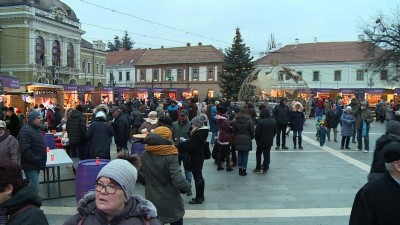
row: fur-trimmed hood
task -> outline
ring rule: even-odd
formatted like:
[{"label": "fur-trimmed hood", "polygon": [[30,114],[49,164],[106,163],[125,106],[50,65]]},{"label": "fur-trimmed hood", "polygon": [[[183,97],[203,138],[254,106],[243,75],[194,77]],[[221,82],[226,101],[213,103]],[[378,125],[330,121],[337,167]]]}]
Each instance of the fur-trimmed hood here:
[{"label": "fur-trimmed hood", "polygon": [[[131,197],[126,205],[126,207],[133,206],[129,212],[128,211],[128,215],[132,217],[137,216],[142,216],[146,219],[152,218],[156,218],[157,216],[157,210],[153,204],[153,203],[138,195],[133,195],[135,196],[131,196]],[[81,217],[85,217],[89,215],[90,214],[94,214],[96,209],[95,196],[95,191],[90,191],[86,194],[85,194],[83,198],[79,200],[78,205],[78,209],[77,209],[80,216]]]},{"label": "fur-trimmed hood", "polygon": [[[293,104],[292,111],[298,111],[302,112],[304,108],[302,104],[299,102],[294,102]],[[300,106],[298,110],[296,110],[296,106],[299,105]]]},{"label": "fur-trimmed hood", "polygon": [[95,114],[100,110],[104,111],[106,114],[107,115],[109,114],[109,110],[108,106],[104,104],[101,104],[96,107],[95,108],[93,111],[93,114]]}]

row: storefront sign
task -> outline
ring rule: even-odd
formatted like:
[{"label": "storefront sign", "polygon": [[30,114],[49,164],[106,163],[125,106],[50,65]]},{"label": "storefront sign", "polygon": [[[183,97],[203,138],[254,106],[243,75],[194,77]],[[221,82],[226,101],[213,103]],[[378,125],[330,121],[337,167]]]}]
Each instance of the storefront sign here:
[{"label": "storefront sign", "polygon": [[372,94],[380,94],[384,93],[384,89],[374,88],[368,88],[370,89],[365,89],[365,93]]},{"label": "storefront sign", "polygon": [[343,94],[354,94],[354,89],[339,89],[339,91]]},{"label": "storefront sign", "polygon": [[154,89],[154,93],[159,93],[163,92],[163,89],[161,88],[154,88],[153,91]]},{"label": "storefront sign", "polygon": [[113,87],[102,87],[102,91],[113,91]]},{"label": "storefront sign", "polygon": [[1,85],[2,83],[1,87],[4,88],[1,90],[5,90],[3,89],[6,88],[19,89],[20,87],[20,80],[18,78],[4,77],[0,77]]},{"label": "storefront sign", "polygon": [[121,92],[131,92],[131,89],[127,87],[122,87],[117,89]]},{"label": "storefront sign", "polygon": [[331,89],[316,89],[317,92],[322,93],[330,93],[331,91]]},{"label": "storefront sign", "polygon": [[166,90],[169,92],[177,92],[179,90],[171,88]]},{"label": "storefront sign", "polygon": [[78,86],[74,85],[63,85],[64,91],[74,91],[78,90]]},{"label": "storefront sign", "polygon": [[137,92],[141,92],[140,93],[144,92],[148,92],[148,89],[146,88],[137,88]]},{"label": "storefront sign", "polygon": [[52,91],[34,91],[33,94],[34,92],[34,97],[55,97],[57,96],[56,92]]},{"label": "storefront sign", "polygon": [[90,92],[95,91],[95,87],[93,86],[82,86],[83,90],[83,91],[88,92]]}]

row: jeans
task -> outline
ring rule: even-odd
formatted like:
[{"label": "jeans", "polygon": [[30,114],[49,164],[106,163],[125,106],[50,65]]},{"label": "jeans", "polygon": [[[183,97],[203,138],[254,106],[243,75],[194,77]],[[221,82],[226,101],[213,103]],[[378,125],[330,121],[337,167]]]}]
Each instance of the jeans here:
[{"label": "jeans", "polygon": [[362,138],[364,138],[364,146],[365,144],[364,149],[368,151],[369,151],[369,131],[367,128],[366,136],[364,137],[362,137],[362,131],[361,129],[357,129],[357,137],[358,149],[362,150]]},{"label": "jeans", "polygon": [[249,151],[238,151],[238,168],[247,169],[247,167]]},{"label": "jeans", "polygon": [[26,180],[30,183],[32,183],[36,190],[36,193],[39,193],[39,172],[41,171],[37,170],[24,170],[25,176],[26,176]]},{"label": "jeans", "polygon": [[230,146],[228,145],[221,145],[219,144],[218,158],[217,161],[219,164],[220,166],[225,159],[226,163],[226,166],[229,167],[230,167],[229,154],[230,156]]},{"label": "jeans", "polygon": [[262,153],[263,157],[264,160],[262,164],[263,166],[263,170],[265,170],[269,169],[270,159],[270,154],[271,146],[257,146],[256,155],[256,169],[260,169],[261,167],[261,155]]},{"label": "jeans", "polygon": [[180,219],[174,222],[170,223],[170,225],[183,225],[183,218]]},{"label": "jeans", "polygon": [[287,125],[285,125],[277,124],[277,133],[276,144],[278,148],[280,146],[280,142],[281,135],[282,133],[282,146],[286,146],[286,133]]},{"label": "jeans", "polygon": [[293,130],[293,143],[296,148],[296,144],[297,144],[296,140],[298,140],[298,144],[300,148],[302,145],[302,130]]},{"label": "jeans", "polygon": [[[185,164],[187,162],[188,154],[186,153],[179,152],[178,154],[178,158],[179,166],[181,166],[182,161]],[[184,168],[185,177],[188,182],[191,183],[192,179],[192,175],[191,171],[189,171],[185,169]]]},{"label": "jeans", "polygon": [[218,135],[218,131],[212,131],[212,134],[210,144],[215,144],[217,133]]}]

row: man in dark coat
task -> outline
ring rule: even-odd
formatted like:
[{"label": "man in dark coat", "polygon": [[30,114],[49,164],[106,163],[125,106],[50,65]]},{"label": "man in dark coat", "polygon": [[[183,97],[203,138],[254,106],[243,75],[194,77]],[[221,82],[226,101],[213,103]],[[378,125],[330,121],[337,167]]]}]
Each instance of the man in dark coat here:
[{"label": "man in dark coat", "polygon": [[396,141],[386,145],[383,149],[383,155],[384,157],[386,170],[382,178],[368,183],[361,188],[356,195],[354,201],[350,217],[349,225],[398,225],[400,220],[400,215],[399,211],[400,207],[400,142]]},{"label": "man in dark coat", "polygon": [[96,113],[95,118],[90,125],[87,131],[87,137],[90,142],[90,155],[92,159],[98,157],[104,159],[111,159],[110,154],[110,150],[111,140],[114,133],[113,129],[107,121],[106,115],[102,110]]},{"label": "man in dark coat", "polygon": [[[359,109],[354,113],[355,121],[355,126],[357,130],[357,139],[358,147],[354,150],[358,151],[362,150],[362,140],[364,137],[364,148],[363,152],[365,153],[369,152],[369,135],[370,123],[373,122],[373,116],[371,112],[367,107],[367,103],[366,102],[362,102]],[[362,129],[364,121],[366,124],[366,135],[362,137]]]},{"label": "man in dark coat", "polygon": [[337,108],[336,104],[332,104],[332,105],[331,109],[327,111],[326,115],[327,127],[328,128],[327,133],[328,141],[330,141],[330,135],[332,128],[333,130],[334,138],[334,142],[337,142],[337,127],[340,121],[340,115],[338,111],[337,112]]},{"label": "man in dark coat", "polygon": [[[57,103],[55,108],[54,109],[55,118],[56,122],[56,126],[57,128],[60,124],[62,119],[62,115],[61,110],[63,109],[61,105],[58,103]],[[61,126],[59,130],[62,131],[62,130]]]},{"label": "man in dark coat", "polygon": [[84,108],[82,105],[78,105],[75,110],[72,111],[68,119],[66,124],[66,128],[68,135],[71,151],[71,152],[76,154],[76,151],[78,151],[79,159],[81,160],[85,159],[85,155],[86,133],[86,124],[85,119],[83,114]]},{"label": "man in dark coat", "polygon": [[40,170],[45,169],[46,165],[47,156],[45,143],[40,131],[42,124],[42,118],[40,112],[34,110],[28,114],[28,124],[22,128],[20,132],[18,137],[20,153],[21,153],[21,166],[25,173],[27,180],[34,185],[37,193],[39,192],[39,174]]},{"label": "man in dark coat", "polygon": [[10,131],[11,135],[17,138],[20,131],[20,128],[18,116],[15,114],[14,109],[13,107],[9,107],[7,110],[7,115],[5,119],[7,124],[7,129]]},{"label": "man in dark coat", "polygon": [[286,131],[289,120],[289,115],[290,111],[288,106],[286,105],[287,101],[287,99],[285,98],[281,98],[280,103],[279,105],[276,105],[273,111],[273,116],[275,119],[277,123],[277,134],[276,145],[277,145],[275,149],[277,150],[280,148],[281,138],[281,134],[282,136],[282,149],[288,149],[286,145]]},{"label": "man in dark coat", "polygon": [[260,118],[257,122],[255,133],[255,138],[257,146],[256,155],[256,168],[252,171],[256,173],[261,172],[261,155],[263,155],[264,160],[262,165],[264,175],[269,170],[270,158],[270,151],[273,144],[273,140],[276,134],[276,129],[277,125],[275,120],[271,118],[270,112],[268,108],[263,108],[260,112]]},{"label": "man in dark coat", "polygon": [[117,153],[123,149],[127,149],[127,143],[130,138],[130,125],[128,119],[119,108],[114,106],[110,109],[110,113],[111,113],[114,119],[113,125],[112,125],[114,132],[114,138],[117,149]]}]

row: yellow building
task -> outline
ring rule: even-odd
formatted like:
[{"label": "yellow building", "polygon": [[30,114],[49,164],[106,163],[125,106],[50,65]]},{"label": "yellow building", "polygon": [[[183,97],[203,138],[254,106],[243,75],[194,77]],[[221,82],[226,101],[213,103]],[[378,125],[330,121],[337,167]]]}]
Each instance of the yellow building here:
[{"label": "yellow building", "polygon": [[81,24],[75,13],[69,6],[58,0],[36,0],[32,1],[20,0],[0,0],[0,71],[1,75],[6,76],[16,77],[20,79],[21,85],[32,82],[57,85],[68,84],[91,85],[97,85],[105,80],[105,61],[106,55],[104,42],[99,41],[91,44],[80,37],[86,32],[81,29]]}]

